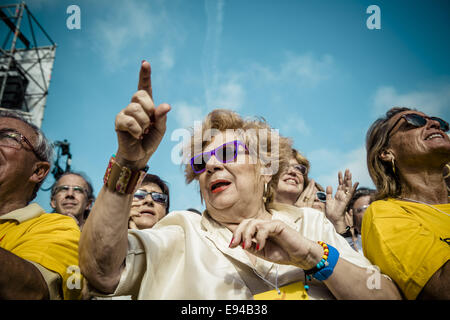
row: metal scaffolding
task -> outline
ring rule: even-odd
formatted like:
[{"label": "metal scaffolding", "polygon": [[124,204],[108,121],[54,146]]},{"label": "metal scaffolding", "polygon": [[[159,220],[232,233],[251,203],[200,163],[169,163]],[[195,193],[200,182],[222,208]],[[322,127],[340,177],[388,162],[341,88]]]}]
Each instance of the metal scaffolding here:
[{"label": "metal scaffolding", "polygon": [[[44,29],[29,10],[23,1],[19,4],[13,4],[0,6],[0,35],[5,35],[0,52],[0,109],[13,110],[21,114],[40,127],[44,116],[44,111],[55,57],[56,45]],[[40,36],[38,41],[43,42],[38,47],[37,36]]]}]

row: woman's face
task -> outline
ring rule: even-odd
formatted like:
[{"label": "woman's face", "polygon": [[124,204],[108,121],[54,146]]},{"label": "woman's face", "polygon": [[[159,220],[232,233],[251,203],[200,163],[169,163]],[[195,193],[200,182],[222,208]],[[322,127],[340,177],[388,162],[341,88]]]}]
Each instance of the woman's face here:
[{"label": "woman's face", "polygon": [[417,114],[427,117],[423,113],[415,111],[405,111],[394,116],[389,121],[393,127],[392,127],[389,139],[389,147],[393,152],[396,164],[400,164],[407,163],[417,165],[417,163],[430,163],[430,161],[447,162],[450,160],[450,140],[447,134],[441,130],[437,121],[428,119],[426,124],[421,127],[416,127],[408,123],[402,116],[408,114]]},{"label": "woman's face", "polygon": [[312,208],[319,210],[325,213],[326,205],[326,203],[319,200],[318,195],[317,197],[317,193],[319,190],[315,185],[314,190],[314,196],[315,198],[313,203]]},{"label": "woman's face", "polygon": [[[205,170],[198,176],[201,193],[209,214],[217,221],[223,223],[238,223],[244,219],[254,216],[255,212],[261,209],[263,204],[262,199],[264,187],[264,178],[257,171],[257,165],[252,163],[256,161],[250,161],[250,156],[242,146],[238,146],[238,153],[235,161],[223,163],[213,156],[207,161]],[[234,134],[226,134],[221,133],[213,137],[210,144],[203,148],[203,152],[208,152],[226,143],[240,139]]]},{"label": "woman's face", "polygon": [[289,166],[285,172],[281,176],[279,180],[277,191],[278,194],[289,194],[296,198],[301,194],[304,188],[304,179],[303,175],[300,171],[295,168],[296,165],[299,165],[299,163],[296,159],[292,157],[289,162]]},{"label": "woman's face", "polygon": [[[166,208],[165,204],[153,200],[150,194],[147,194],[144,199],[139,199],[133,196],[130,212],[130,216],[136,225],[138,229],[145,229],[150,228],[166,215]],[[157,184],[153,183],[149,183],[140,186],[139,189],[144,191],[148,193],[152,192],[163,193],[161,189]]]}]

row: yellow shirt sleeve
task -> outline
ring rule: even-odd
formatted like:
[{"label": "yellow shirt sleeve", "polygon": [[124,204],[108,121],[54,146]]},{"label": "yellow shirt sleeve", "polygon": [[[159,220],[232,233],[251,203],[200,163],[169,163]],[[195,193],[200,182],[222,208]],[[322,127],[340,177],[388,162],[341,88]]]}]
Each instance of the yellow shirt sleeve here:
[{"label": "yellow shirt sleeve", "polygon": [[440,239],[439,233],[415,212],[408,210],[392,201],[376,201],[371,204],[364,215],[362,230],[362,240],[364,255],[384,273],[391,277],[396,283],[407,299],[415,299],[430,278],[450,257],[450,248],[448,244]]},{"label": "yellow shirt sleeve", "polygon": [[[43,267],[60,275],[62,280],[61,289],[64,299],[79,299],[81,292],[81,276],[79,272],[78,261],[78,244],[80,236],[80,232],[78,227],[73,219],[59,214],[43,214],[37,218],[21,223],[16,230],[17,236],[12,235],[13,229],[8,236],[9,240],[13,237],[14,241],[8,243],[9,250],[16,255],[24,259],[37,263]],[[22,232],[25,227],[27,232]]]}]

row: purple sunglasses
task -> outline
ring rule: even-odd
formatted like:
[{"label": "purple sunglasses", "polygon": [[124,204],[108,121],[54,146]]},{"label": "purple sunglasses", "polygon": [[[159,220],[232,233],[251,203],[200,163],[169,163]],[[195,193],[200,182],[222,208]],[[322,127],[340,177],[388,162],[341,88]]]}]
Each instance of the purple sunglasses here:
[{"label": "purple sunglasses", "polygon": [[236,140],[224,144],[210,151],[199,154],[191,158],[191,166],[195,174],[201,173],[206,170],[206,164],[213,155],[220,161],[223,163],[231,162],[235,160],[238,153],[238,149],[239,145],[243,146],[248,152],[248,149],[246,145],[240,141]]}]

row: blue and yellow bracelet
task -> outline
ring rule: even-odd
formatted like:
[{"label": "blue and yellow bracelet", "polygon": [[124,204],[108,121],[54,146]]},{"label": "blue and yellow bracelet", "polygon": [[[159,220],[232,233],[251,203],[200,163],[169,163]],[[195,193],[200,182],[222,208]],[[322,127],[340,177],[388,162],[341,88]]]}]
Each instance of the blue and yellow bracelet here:
[{"label": "blue and yellow bracelet", "polygon": [[339,252],[333,247],[321,241],[318,241],[318,244],[322,246],[324,250],[324,253],[321,260],[317,264],[314,268],[308,270],[304,270],[305,278],[304,288],[307,292],[309,289],[309,285],[307,285],[307,280],[311,281],[313,277],[319,281],[323,281],[329,278],[333,272],[339,258]]}]

